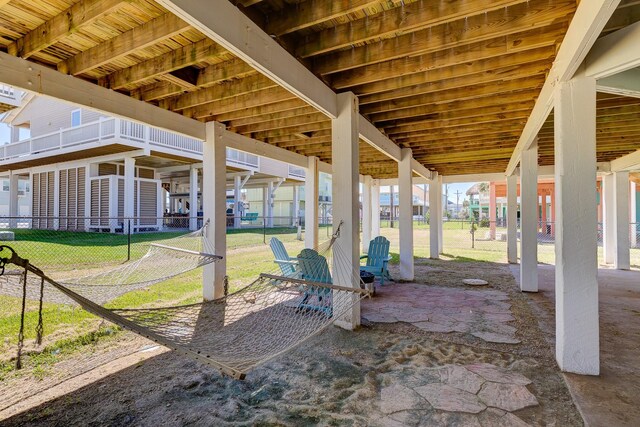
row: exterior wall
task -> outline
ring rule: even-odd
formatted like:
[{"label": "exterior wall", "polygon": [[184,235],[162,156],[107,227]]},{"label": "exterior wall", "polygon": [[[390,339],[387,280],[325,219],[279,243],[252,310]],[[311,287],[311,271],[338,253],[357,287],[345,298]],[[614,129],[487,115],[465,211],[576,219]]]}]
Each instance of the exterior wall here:
[{"label": "exterior wall", "polygon": [[28,122],[30,123],[30,131],[31,137],[35,137],[57,131],[63,128],[68,128],[72,127],[71,116],[72,111],[79,109],[81,110],[81,124],[92,122],[98,120],[102,115],[100,113],[86,109],[81,109],[68,103],[59,102],[43,97],[35,97],[23,110],[14,121],[17,124]]},{"label": "exterior wall", "polygon": [[[18,198],[18,216],[30,216],[31,198],[31,182],[27,179],[19,179],[18,188],[19,193]],[[0,216],[9,216],[9,179],[0,179]]]}]

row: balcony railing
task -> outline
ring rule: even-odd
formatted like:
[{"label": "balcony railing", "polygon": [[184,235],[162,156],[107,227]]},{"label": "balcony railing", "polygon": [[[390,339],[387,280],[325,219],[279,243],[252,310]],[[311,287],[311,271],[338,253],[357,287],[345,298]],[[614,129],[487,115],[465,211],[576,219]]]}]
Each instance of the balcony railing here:
[{"label": "balcony railing", "polygon": [[192,138],[134,122],[117,118],[102,118],[97,121],[35,137],[25,140],[7,144],[0,146],[0,160],[7,160],[30,155],[54,151],[73,146],[103,141],[110,141],[116,138],[131,141],[137,146],[151,145],[194,154],[202,154],[202,141]]},{"label": "balcony railing", "polygon": [[258,156],[241,151],[235,150],[236,149],[226,148],[226,157],[228,163],[236,164],[242,166],[252,168],[257,170],[260,165]]}]

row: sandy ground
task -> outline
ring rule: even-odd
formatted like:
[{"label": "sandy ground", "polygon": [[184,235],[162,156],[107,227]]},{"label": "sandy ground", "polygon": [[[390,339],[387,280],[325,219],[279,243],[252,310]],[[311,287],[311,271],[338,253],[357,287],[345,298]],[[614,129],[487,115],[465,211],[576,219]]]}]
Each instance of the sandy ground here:
[{"label": "sandy ground", "polygon": [[[582,422],[553,358],[553,354],[544,334],[537,326],[536,318],[526,296],[517,291],[514,280],[507,266],[487,263],[462,263],[419,261],[416,267],[416,283],[426,286],[463,287],[460,282],[463,278],[480,278],[489,281],[488,289],[505,291],[509,296],[519,344],[490,343],[464,332],[439,333],[429,332],[403,322],[382,324],[365,321],[359,331],[349,332],[333,327],[285,356],[252,371],[244,382],[222,377],[208,368],[169,352],[164,353],[134,364],[85,386],[61,384],[64,395],[29,409],[0,423],[9,426],[36,425],[118,425],[162,426],[183,425],[280,425],[285,426],[318,425],[388,426],[403,425],[519,425],[523,421],[530,425],[582,426]],[[538,404],[512,411],[513,418],[507,419],[504,411],[486,409],[476,414],[442,410],[424,400],[408,401],[406,387],[403,395],[394,392],[401,387],[437,381],[443,368],[471,366],[484,362],[531,380],[524,391],[534,395]]]}]

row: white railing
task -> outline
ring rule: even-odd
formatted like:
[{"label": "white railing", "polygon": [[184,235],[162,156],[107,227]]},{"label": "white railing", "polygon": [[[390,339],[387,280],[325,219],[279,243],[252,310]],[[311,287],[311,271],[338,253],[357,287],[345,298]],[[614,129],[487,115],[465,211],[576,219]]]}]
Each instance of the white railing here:
[{"label": "white railing", "polygon": [[[73,146],[110,140],[117,138],[132,142],[136,146],[152,145],[195,154],[202,154],[202,141],[131,121],[115,118],[102,118],[97,121],[35,137],[25,140],[11,143],[0,146],[0,161],[9,160],[14,158],[47,152]],[[0,84],[0,93],[3,88]],[[249,163],[253,162],[245,159]]]},{"label": "white railing", "polygon": [[288,165],[288,175],[291,177],[304,179],[306,175],[306,172],[304,168],[298,167],[292,165]]},{"label": "white railing", "polygon": [[233,163],[244,166],[257,169],[259,168],[259,156],[258,156],[241,151],[229,148],[226,148],[226,155],[227,161]]},{"label": "white railing", "polygon": [[13,87],[5,85],[0,84],[0,95],[6,97],[15,99],[16,97]]}]

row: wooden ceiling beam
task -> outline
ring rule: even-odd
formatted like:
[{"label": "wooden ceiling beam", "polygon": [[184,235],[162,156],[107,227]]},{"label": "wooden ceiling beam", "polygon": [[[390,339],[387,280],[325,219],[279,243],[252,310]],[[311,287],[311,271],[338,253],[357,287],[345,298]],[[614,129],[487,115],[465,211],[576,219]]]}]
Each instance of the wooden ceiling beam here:
[{"label": "wooden ceiling beam", "polygon": [[[399,126],[416,124],[436,120],[475,117],[482,116],[486,114],[497,114],[510,111],[530,109],[534,106],[535,94],[532,94],[530,99],[523,98],[522,94],[527,92],[521,92],[516,95],[510,94],[504,97],[510,97],[511,100],[502,102],[494,97],[479,98],[474,100],[474,107],[469,107],[466,101],[448,103],[431,106],[427,105],[398,111],[407,113],[397,115],[393,112],[386,112],[379,115],[373,115],[369,118],[379,127],[384,128]],[[446,108],[450,106],[453,108]]]},{"label": "wooden ceiling beam", "polygon": [[215,102],[249,93],[256,92],[266,89],[278,87],[278,85],[261,74],[256,74],[249,77],[242,79],[233,80],[199,89],[193,92],[169,99],[166,99],[161,102],[162,107],[175,111],[179,111],[190,108],[193,108],[201,105]]},{"label": "wooden ceiling beam", "polygon": [[104,85],[112,89],[121,89],[129,85],[133,85],[145,80],[152,78],[189,66],[191,66],[203,61],[212,59],[226,53],[226,51],[208,39],[204,39],[199,41],[142,62],[127,68],[116,71],[104,77],[103,76]]},{"label": "wooden ceiling beam", "polygon": [[575,10],[575,1],[567,1],[550,3],[546,0],[531,0],[522,4],[459,20],[454,23],[443,24],[431,28],[343,51],[321,56],[314,58],[312,68],[318,74],[325,75],[373,64],[411,56],[422,55],[442,50],[493,39],[535,29],[540,29],[561,22],[566,22]]},{"label": "wooden ceiling beam", "polygon": [[[470,0],[463,2],[435,2],[428,0],[421,0],[414,3],[404,4],[389,10],[367,17],[328,28],[306,37],[304,42],[298,45],[295,52],[297,56],[304,58],[325,53],[374,40],[424,29],[438,24],[442,24],[523,2],[522,0]],[[324,2],[339,4],[343,2]]]},{"label": "wooden ceiling beam", "polygon": [[314,113],[317,111],[313,107],[303,106],[304,107],[279,112],[261,115],[256,115],[249,117],[230,121],[227,126],[231,129],[239,128],[246,126],[277,120],[282,120],[286,119]]},{"label": "wooden ceiling beam", "polygon": [[307,0],[289,6],[267,17],[267,23],[265,27],[265,32],[270,35],[279,36],[297,31],[335,19],[351,13],[357,12],[380,4],[380,0],[354,0],[346,1]]},{"label": "wooden ceiling beam", "polygon": [[392,91],[402,88],[445,81],[449,82],[466,78],[477,79],[484,78],[488,79],[494,76],[494,80],[498,78],[504,78],[514,74],[519,67],[535,66],[546,72],[550,66],[550,60],[553,54],[551,49],[542,48],[535,51],[525,51],[474,62],[455,65],[391,78],[349,88],[359,96],[370,95]]},{"label": "wooden ceiling beam", "polygon": [[530,108],[523,110],[514,110],[506,112],[502,112],[497,114],[486,114],[467,118],[451,119],[433,120],[415,124],[409,124],[386,128],[385,131],[389,136],[411,132],[432,130],[437,129],[457,127],[467,125],[483,124],[492,123],[497,127],[500,127],[503,121],[520,119],[523,126],[530,113]]},{"label": "wooden ceiling beam", "polygon": [[434,93],[429,93],[400,99],[369,104],[361,105],[360,111],[365,114],[371,114],[425,105],[445,103],[453,101],[461,101],[468,100],[469,109],[473,107],[473,99],[478,97],[493,96],[499,97],[500,95],[514,91],[533,90],[542,86],[544,82],[544,76],[536,76],[528,78],[513,80],[502,83],[492,83],[468,87],[462,87],[446,91]]},{"label": "wooden ceiling beam", "polygon": [[328,76],[335,87],[349,87],[376,82],[404,75],[429,71],[452,66],[477,62],[476,69],[483,67],[481,61],[524,51],[523,56],[531,55],[532,61],[545,59],[552,60],[555,54],[555,47],[566,31],[567,23],[561,23],[549,27],[527,31],[517,34],[492,39],[487,41],[469,44],[459,48],[442,50],[425,55],[412,56],[353,69],[348,71]]},{"label": "wooden ceiling beam", "polygon": [[[268,115],[275,114],[292,110],[296,110],[308,106],[305,102],[297,98],[293,98],[282,101],[246,108],[242,110],[237,110],[217,115],[216,119],[221,122],[228,123],[234,120],[251,119],[257,117],[263,117]],[[309,107],[315,111],[316,111],[313,107]]]},{"label": "wooden ceiling beam", "polygon": [[122,58],[140,49],[146,48],[166,39],[177,35],[191,28],[188,24],[173,14],[167,13],[99,44],[59,63],[58,70],[72,75],[78,75]]},{"label": "wooden ceiling beam", "polygon": [[69,8],[43,23],[17,40],[9,44],[7,49],[10,54],[21,57],[26,59],[38,52],[58,42],[80,30],[82,27],[90,25],[107,15],[115,11],[132,0],[81,0],[73,5]]},{"label": "wooden ceiling beam", "polygon": [[544,78],[550,65],[548,62],[535,62],[527,65],[516,66],[501,70],[493,70],[490,72],[477,74],[429,83],[414,85],[400,88],[386,92],[359,96],[362,105],[377,102],[392,100],[424,94],[449,90],[464,87],[482,85],[495,82],[502,82],[536,76],[541,76]]},{"label": "wooden ceiling beam", "polygon": [[266,89],[254,93],[246,94],[216,102],[211,102],[182,110],[183,114],[189,117],[206,120],[216,119],[216,116],[228,113],[266,105],[272,103],[277,103],[281,101],[286,101],[298,98],[288,91],[278,86]]},{"label": "wooden ceiling beam", "polygon": [[236,128],[236,132],[243,134],[275,130],[284,130],[288,128],[315,123],[330,123],[329,119],[322,113],[315,112],[290,118],[278,119],[266,122],[244,126],[242,127]]}]

